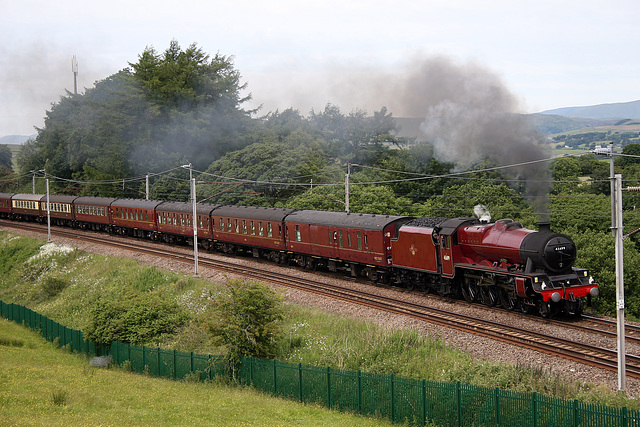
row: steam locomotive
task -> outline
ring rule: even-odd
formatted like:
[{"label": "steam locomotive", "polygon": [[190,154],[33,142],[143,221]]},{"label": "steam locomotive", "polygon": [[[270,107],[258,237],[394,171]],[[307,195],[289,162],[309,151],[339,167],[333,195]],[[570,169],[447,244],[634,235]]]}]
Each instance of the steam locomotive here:
[{"label": "steam locomotive", "polygon": [[579,316],[592,297],[598,297],[599,290],[588,270],[573,266],[577,253],[575,244],[568,236],[551,232],[549,223],[540,223],[538,231],[526,229],[519,223],[506,218],[488,224],[472,217],[454,218],[416,218],[401,216],[207,204],[197,204],[195,221],[192,204],[168,201],[51,195],[33,194],[0,193],[0,217],[14,220],[46,222],[48,216],[52,224],[145,238],[172,244],[193,244],[195,226],[199,246],[207,250],[246,255],[310,269],[321,269],[403,287],[484,304],[548,317],[560,313]]}]

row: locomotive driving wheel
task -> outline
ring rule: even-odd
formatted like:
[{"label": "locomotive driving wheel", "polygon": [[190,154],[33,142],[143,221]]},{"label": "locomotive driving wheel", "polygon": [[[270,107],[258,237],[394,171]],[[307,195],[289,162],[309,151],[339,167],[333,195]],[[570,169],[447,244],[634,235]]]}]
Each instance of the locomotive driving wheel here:
[{"label": "locomotive driving wheel", "polygon": [[499,293],[500,302],[502,307],[508,310],[513,311],[517,309],[519,302],[517,297],[507,290],[503,288],[500,288]]},{"label": "locomotive driving wheel", "polygon": [[499,300],[498,292],[495,286],[484,286],[480,288],[480,296],[479,294],[480,302],[483,304],[490,307],[496,306]]},{"label": "locomotive driving wheel", "polygon": [[464,298],[467,302],[475,302],[478,300],[479,292],[479,288],[477,283],[477,279],[471,278],[465,278],[462,287],[462,294]]}]

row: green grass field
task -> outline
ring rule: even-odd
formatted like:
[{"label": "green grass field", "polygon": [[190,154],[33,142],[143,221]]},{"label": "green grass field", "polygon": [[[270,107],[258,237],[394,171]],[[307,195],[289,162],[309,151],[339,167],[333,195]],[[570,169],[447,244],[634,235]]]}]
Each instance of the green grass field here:
[{"label": "green grass field", "polygon": [[191,425],[238,426],[376,426],[390,425],[386,421],[363,418],[271,397],[247,388],[214,383],[183,382],[158,379],[114,369],[97,368],[90,366],[87,358],[76,354],[69,354],[47,342],[34,332],[14,323],[0,319],[0,426],[109,426],[122,425],[187,426]]}]

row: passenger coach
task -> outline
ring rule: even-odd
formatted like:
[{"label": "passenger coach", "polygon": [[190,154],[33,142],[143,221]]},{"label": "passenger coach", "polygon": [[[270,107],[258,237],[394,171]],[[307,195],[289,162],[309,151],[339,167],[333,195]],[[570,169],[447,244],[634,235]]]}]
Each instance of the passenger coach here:
[{"label": "passenger coach", "polygon": [[77,196],[59,195],[49,195],[49,200],[50,208],[47,207],[47,196],[43,195],[40,200],[42,215],[46,219],[48,213],[52,225],[69,226],[74,223],[73,203]]},{"label": "passenger coach", "polygon": [[[156,207],[157,223],[159,239],[167,243],[193,243],[193,225],[192,221],[193,213],[193,204],[184,202],[164,202]],[[196,205],[198,243],[203,247],[208,250],[213,248],[213,234],[210,222],[210,212],[220,205],[216,204],[201,204]]]},{"label": "passenger coach", "polygon": [[285,218],[295,209],[241,206],[224,206],[213,210],[211,215],[216,243],[221,251],[228,253],[246,252],[251,251],[254,257],[260,257],[269,259],[275,262],[286,262],[286,245],[283,227]]},{"label": "passenger coach", "polygon": [[105,197],[85,197],[79,197],[74,201],[76,225],[82,229],[87,229],[97,231],[109,231],[111,222],[111,204],[117,199]]},{"label": "passenger coach", "polygon": [[130,199],[117,199],[111,203],[111,216],[113,229],[114,233],[124,235],[150,238],[154,240],[156,239],[157,226],[156,221],[156,207],[164,201],[152,200]]},{"label": "passenger coach", "polygon": [[319,263],[327,266],[330,271],[349,269],[354,277],[364,275],[373,280],[379,280],[392,264],[391,247],[391,239],[396,238],[400,226],[411,219],[410,217],[398,216],[306,210],[292,212],[285,220],[286,230],[287,248],[293,255],[298,265],[313,269]]},{"label": "passenger coach", "polygon": [[12,202],[11,198],[16,193],[0,193],[0,218],[10,219],[12,210]]},{"label": "passenger coach", "polygon": [[[42,216],[40,201],[44,194],[14,194],[12,197],[12,212],[13,218],[22,221],[39,221]],[[46,217],[46,210],[45,215]]]}]

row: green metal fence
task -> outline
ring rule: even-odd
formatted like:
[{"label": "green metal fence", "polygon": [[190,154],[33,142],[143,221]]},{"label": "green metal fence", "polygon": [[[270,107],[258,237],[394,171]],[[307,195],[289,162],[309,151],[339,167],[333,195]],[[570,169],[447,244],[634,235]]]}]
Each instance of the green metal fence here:
[{"label": "green metal fence", "polygon": [[[418,425],[433,424],[439,426],[596,427],[640,427],[640,411],[608,407],[528,393],[514,392],[456,383],[431,382],[364,373],[360,371],[346,371],[250,358],[246,358],[241,361],[237,374],[240,381],[266,392],[306,403],[318,403],[332,409],[385,417],[395,422],[408,422]],[[48,341],[59,339],[61,346],[69,346],[71,350],[92,355],[110,355],[117,365],[128,364],[133,371],[170,379],[195,379],[204,380],[228,374],[224,360],[219,356],[203,355],[113,342],[109,347],[102,348],[84,340],[81,332],[69,329],[25,307],[0,301],[0,313],[2,317],[23,324],[41,332]]]},{"label": "green metal fence", "polygon": [[71,351],[84,353],[90,355],[100,355],[102,350],[95,343],[85,340],[81,331],[71,329],[57,323],[26,307],[15,304],[6,304],[0,300],[0,313],[3,318],[22,324],[29,327],[34,330],[38,330],[45,339],[52,342],[58,338],[61,347],[68,346]]},{"label": "green metal fence", "polygon": [[188,377],[202,381],[222,375],[227,375],[227,368],[222,356],[203,355],[185,352],[140,346],[136,346],[118,342],[113,342],[110,347],[109,355],[111,355],[114,363],[121,365],[129,361],[132,371],[170,379],[184,379]]}]

